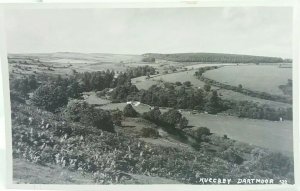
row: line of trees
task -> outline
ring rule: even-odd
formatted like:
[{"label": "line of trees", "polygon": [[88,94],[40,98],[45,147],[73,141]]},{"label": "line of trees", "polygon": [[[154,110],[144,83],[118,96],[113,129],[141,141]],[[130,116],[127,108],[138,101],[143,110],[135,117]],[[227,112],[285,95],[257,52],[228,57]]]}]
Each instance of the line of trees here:
[{"label": "line of trees", "polygon": [[149,111],[142,114],[142,116],[143,118],[152,122],[162,127],[183,129],[187,127],[188,123],[188,120],[184,117],[182,115],[179,111],[175,109],[171,109],[166,112],[162,113],[161,112],[158,107],[155,107],[155,108]]},{"label": "line of trees", "polygon": [[149,57],[171,61],[182,62],[211,62],[232,63],[274,63],[291,62],[291,60],[289,59],[284,59],[277,57],[256,56],[248,55],[229,54],[215,53],[183,53],[169,54],[165,54],[147,53],[149,54],[144,54],[144,56]]},{"label": "line of trees", "polygon": [[120,72],[117,76],[113,70],[100,71],[94,72],[87,72],[76,74],[76,76],[80,81],[83,85],[85,91],[101,91],[105,89],[106,88],[112,88],[126,84],[130,83],[131,79],[134,78],[142,76],[152,75],[156,73],[156,69],[152,67],[147,65],[145,66],[140,66],[132,68],[128,68],[125,72]]},{"label": "line of trees", "polygon": [[268,105],[260,105],[256,103],[248,101],[242,101],[238,102],[231,102],[231,104],[230,109],[226,111],[227,113],[238,116],[239,117],[257,119],[265,119],[273,121],[286,120],[292,120],[293,118],[293,112],[291,107],[289,108],[277,108],[277,109],[269,107]]},{"label": "line of trees", "polygon": [[[11,79],[11,90],[12,98],[24,102],[28,97],[28,93],[34,90],[33,94],[30,100],[34,105],[49,111],[54,112],[61,107],[67,104],[69,98],[79,98],[82,92],[87,91],[101,91],[108,88],[116,88],[115,92],[116,100],[125,100],[124,95],[129,93],[133,94],[138,92],[137,88],[131,85],[131,78],[146,75],[154,74],[156,70],[152,67],[146,66],[140,66],[142,67],[132,68],[128,69],[127,72],[120,73],[116,77],[114,71],[108,70],[104,71],[77,73],[69,77],[64,78],[59,75],[55,77],[48,77],[42,81],[45,83],[38,87],[38,83],[34,75],[20,79]],[[22,95],[15,94],[17,93]]]},{"label": "line of trees", "polygon": [[192,87],[179,83],[175,84],[166,82],[160,85],[153,85],[147,90],[138,90],[135,86],[130,84],[128,85],[117,87],[111,94],[111,99],[115,102],[122,102],[135,100],[152,106],[165,107],[169,107],[177,109],[187,109],[196,110],[202,112],[207,112],[211,114],[216,114],[222,112],[241,117],[259,119],[264,119],[277,121],[281,119],[286,120],[292,120],[292,108],[277,108],[279,109],[272,108],[267,105],[262,105],[249,101],[244,101],[222,100],[219,96],[216,90],[211,90],[210,85],[206,84],[204,89],[196,89]]},{"label": "line of trees", "polygon": [[228,109],[226,105],[222,102],[216,91],[212,91],[209,89],[206,91],[202,89],[195,89],[187,82],[177,86],[172,83],[165,82],[161,85],[155,85],[151,86],[148,90],[138,90],[135,85],[129,84],[115,88],[111,95],[111,99],[115,102],[121,102],[135,100],[152,106],[167,107],[185,109],[193,109],[201,111],[206,111],[213,114],[223,111]]},{"label": "line of trees", "polygon": [[126,72],[129,76],[130,78],[134,78],[142,76],[147,76],[156,74],[156,71],[154,67],[146,65],[146,66],[131,67],[126,70]]}]

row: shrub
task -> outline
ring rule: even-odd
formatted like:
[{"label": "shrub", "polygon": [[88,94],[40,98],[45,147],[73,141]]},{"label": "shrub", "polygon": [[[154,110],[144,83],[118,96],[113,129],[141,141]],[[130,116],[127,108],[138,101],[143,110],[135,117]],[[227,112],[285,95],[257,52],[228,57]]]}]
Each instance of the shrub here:
[{"label": "shrub", "polygon": [[182,117],[181,113],[174,109],[170,109],[170,110],[164,113],[160,116],[160,121],[161,125],[166,126],[175,127],[175,125],[179,123]]},{"label": "shrub", "polygon": [[243,163],[244,159],[234,150],[230,148],[231,149],[228,149],[221,153],[221,157],[226,160],[233,163],[238,164],[239,164],[239,165]]},{"label": "shrub", "polygon": [[122,111],[121,111],[118,109],[114,110],[111,111],[112,119],[112,120],[115,125],[122,126],[122,115],[123,115]]},{"label": "shrub", "polygon": [[109,88],[105,88],[104,90],[100,91],[99,91],[95,94],[99,97],[102,97],[106,95],[109,90]]},{"label": "shrub", "polygon": [[141,60],[144,62],[155,62],[155,58],[151,57],[145,57]]},{"label": "shrub", "polygon": [[47,85],[42,85],[37,89],[35,90],[31,99],[31,102],[36,106],[49,111],[53,112],[57,110],[58,108],[63,106],[67,104],[68,102],[68,98],[65,89],[64,89],[60,86],[56,86],[52,84],[45,84]]},{"label": "shrub", "polygon": [[191,85],[191,82],[189,81],[185,81],[183,84],[188,87],[192,86]]},{"label": "shrub", "polygon": [[137,117],[138,116],[138,112],[135,112],[137,111],[133,108],[131,104],[127,104],[124,108],[123,113],[125,117]]},{"label": "shrub", "polygon": [[147,120],[154,122],[154,123],[158,123],[160,119],[161,112],[158,107],[154,107],[156,108],[150,110],[150,111],[143,113],[142,117]]},{"label": "shrub", "polygon": [[184,117],[183,116],[180,120],[179,124],[178,125],[179,128],[182,129],[186,128],[188,124],[188,120]]},{"label": "shrub", "polygon": [[148,137],[155,138],[159,137],[159,134],[157,130],[152,128],[143,128],[141,131],[141,135],[144,137]]},{"label": "shrub", "polygon": [[199,139],[201,139],[203,135],[206,135],[204,136],[209,135],[211,134],[209,129],[206,127],[200,127],[195,130],[195,135],[194,136]]},{"label": "shrub", "polygon": [[205,84],[204,86],[204,90],[208,92],[211,90],[211,86],[209,84]]},{"label": "shrub", "polygon": [[178,81],[176,82],[175,83],[176,86],[181,86],[182,84],[182,83]]},{"label": "shrub", "polygon": [[288,157],[283,155],[280,153],[270,153],[264,156],[263,156],[258,160],[257,167],[262,170],[266,170],[270,171],[274,174],[278,174],[284,176],[288,173],[291,172],[293,172],[293,161],[289,158]]},{"label": "shrub", "polygon": [[88,106],[89,107],[87,103],[82,101],[72,100],[68,103],[68,104],[65,110],[64,111],[64,115],[66,119],[76,122],[80,122],[80,120],[82,116],[83,111],[87,110]]},{"label": "shrub", "polygon": [[170,110],[162,114],[158,107],[155,107],[155,108],[147,112],[143,113],[142,117],[145,119],[155,123],[155,124],[159,125],[163,127],[170,127],[172,131],[174,130],[173,128],[175,127],[181,129],[185,129],[188,124],[188,120],[184,117],[182,117],[181,113],[178,111],[174,109],[170,109]]},{"label": "shrub", "polygon": [[34,90],[38,87],[38,83],[36,79],[35,75],[31,75],[27,77],[23,77],[19,79],[18,78],[14,78],[10,79],[10,89],[16,91],[21,97],[25,98],[29,97],[26,95],[33,90]]},{"label": "shrub", "polygon": [[74,80],[75,81],[72,81],[69,85],[68,87],[67,85],[67,91],[68,97],[72,98],[76,98],[80,97],[81,91],[82,93],[83,88],[78,82]]}]

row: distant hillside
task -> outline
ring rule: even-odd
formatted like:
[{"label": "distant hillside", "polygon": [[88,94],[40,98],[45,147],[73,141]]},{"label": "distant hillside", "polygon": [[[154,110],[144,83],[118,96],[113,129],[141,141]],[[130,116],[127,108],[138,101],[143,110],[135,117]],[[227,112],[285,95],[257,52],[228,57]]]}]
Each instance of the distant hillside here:
[{"label": "distant hillside", "polygon": [[185,53],[165,54],[151,53],[143,54],[143,56],[147,57],[151,57],[157,59],[161,59],[170,61],[185,62],[213,62],[234,63],[274,63],[291,62],[291,60],[288,60],[277,57],[254,56],[250,55],[227,54],[217,53]]}]

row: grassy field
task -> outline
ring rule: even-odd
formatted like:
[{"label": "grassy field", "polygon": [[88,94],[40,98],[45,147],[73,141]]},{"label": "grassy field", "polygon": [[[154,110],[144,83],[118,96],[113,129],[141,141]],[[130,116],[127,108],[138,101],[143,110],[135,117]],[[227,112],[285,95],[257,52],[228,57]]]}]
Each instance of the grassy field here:
[{"label": "grassy field", "polygon": [[270,149],[270,150],[284,153],[290,155],[293,151],[293,128],[292,121],[285,121],[281,122],[262,120],[239,118],[231,116],[216,115],[202,114],[190,114],[186,112],[182,114],[189,120],[189,125],[194,126],[204,126],[209,128],[212,132],[217,134],[221,136],[226,134],[229,138],[250,144]]},{"label": "grassy field", "polygon": [[181,67],[183,66],[178,63],[177,68],[180,69],[176,72],[174,72],[166,74],[162,74],[154,76],[149,79],[143,78],[145,77],[134,78],[132,81],[138,88],[143,89],[148,89],[152,85],[157,83],[157,81],[163,81],[170,82],[174,83],[178,81],[181,82],[190,81],[193,86],[198,87],[203,87],[205,83],[201,81],[196,78],[195,79],[194,73],[200,68],[210,66],[228,66],[235,65],[237,64],[233,64],[213,63],[183,63],[185,64],[183,68],[184,68],[188,70],[183,72]]},{"label": "grassy field", "polygon": [[269,93],[275,95],[284,95],[282,91],[277,87],[280,85],[284,85],[288,83],[288,79],[292,79],[292,68],[279,68],[276,64],[275,66],[271,65],[248,65],[246,66],[228,66],[219,68],[215,70],[211,70],[204,73],[204,76],[222,83],[237,86],[241,84],[244,88],[257,91]]}]

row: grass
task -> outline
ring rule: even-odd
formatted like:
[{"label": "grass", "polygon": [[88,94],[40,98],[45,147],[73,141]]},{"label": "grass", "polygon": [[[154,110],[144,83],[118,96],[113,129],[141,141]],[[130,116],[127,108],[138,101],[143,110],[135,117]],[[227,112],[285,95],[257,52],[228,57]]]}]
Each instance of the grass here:
[{"label": "grass", "polygon": [[20,184],[94,184],[94,182],[91,176],[87,175],[85,176],[78,172],[71,171],[67,169],[63,169],[62,167],[54,165],[44,166],[39,165],[20,159],[14,159],[13,162],[13,179],[15,183]]},{"label": "grass", "polygon": [[[171,147],[186,150],[192,150],[192,148],[187,143],[183,143],[178,137],[170,134],[165,131],[160,127],[144,119],[140,118],[125,118],[122,122],[122,127],[117,128],[117,131],[127,135],[130,136],[134,136],[147,143],[149,143],[160,146],[167,147]],[[146,138],[142,137],[142,132],[141,132],[143,128],[153,128],[159,131],[159,137],[154,139],[152,138]]]},{"label": "grass", "polygon": [[92,105],[104,105],[110,103],[110,101],[106,99],[103,99],[97,96],[96,93],[97,92],[85,92],[83,96],[85,101],[89,104]]},{"label": "grass", "polygon": [[221,136],[226,135],[231,139],[262,147],[289,155],[293,152],[293,125],[292,121],[285,121],[281,122],[262,120],[240,118],[231,116],[218,115],[200,114],[190,114],[187,112],[182,113],[189,121],[189,125],[194,126],[201,126],[208,127],[211,131],[211,132]]},{"label": "grass", "polygon": [[248,65],[246,66],[228,66],[219,68],[215,70],[211,70],[204,73],[205,78],[206,77],[229,85],[238,86],[240,83],[244,88],[257,91],[269,93],[275,95],[284,95],[281,89],[279,89],[279,85],[283,85],[287,83],[288,79],[292,79],[292,68],[279,68],[276,64],[275,66],[271,65]]},{"label": "grass", "polygon": [[[43,166],[29,162],[25,160],[21,159],[13,159],[13,179],[14,183],[19,184],[74,184],[72,185],[79,184],[97,184],[89,173],[85,173],[85,175],[77,171],[72,171],[68,170],[56,165]],[[125,184],[181,184],[178,181],[160,177],[150,176],[138,174],[131,174],[131,179],[125,181]]]}]

